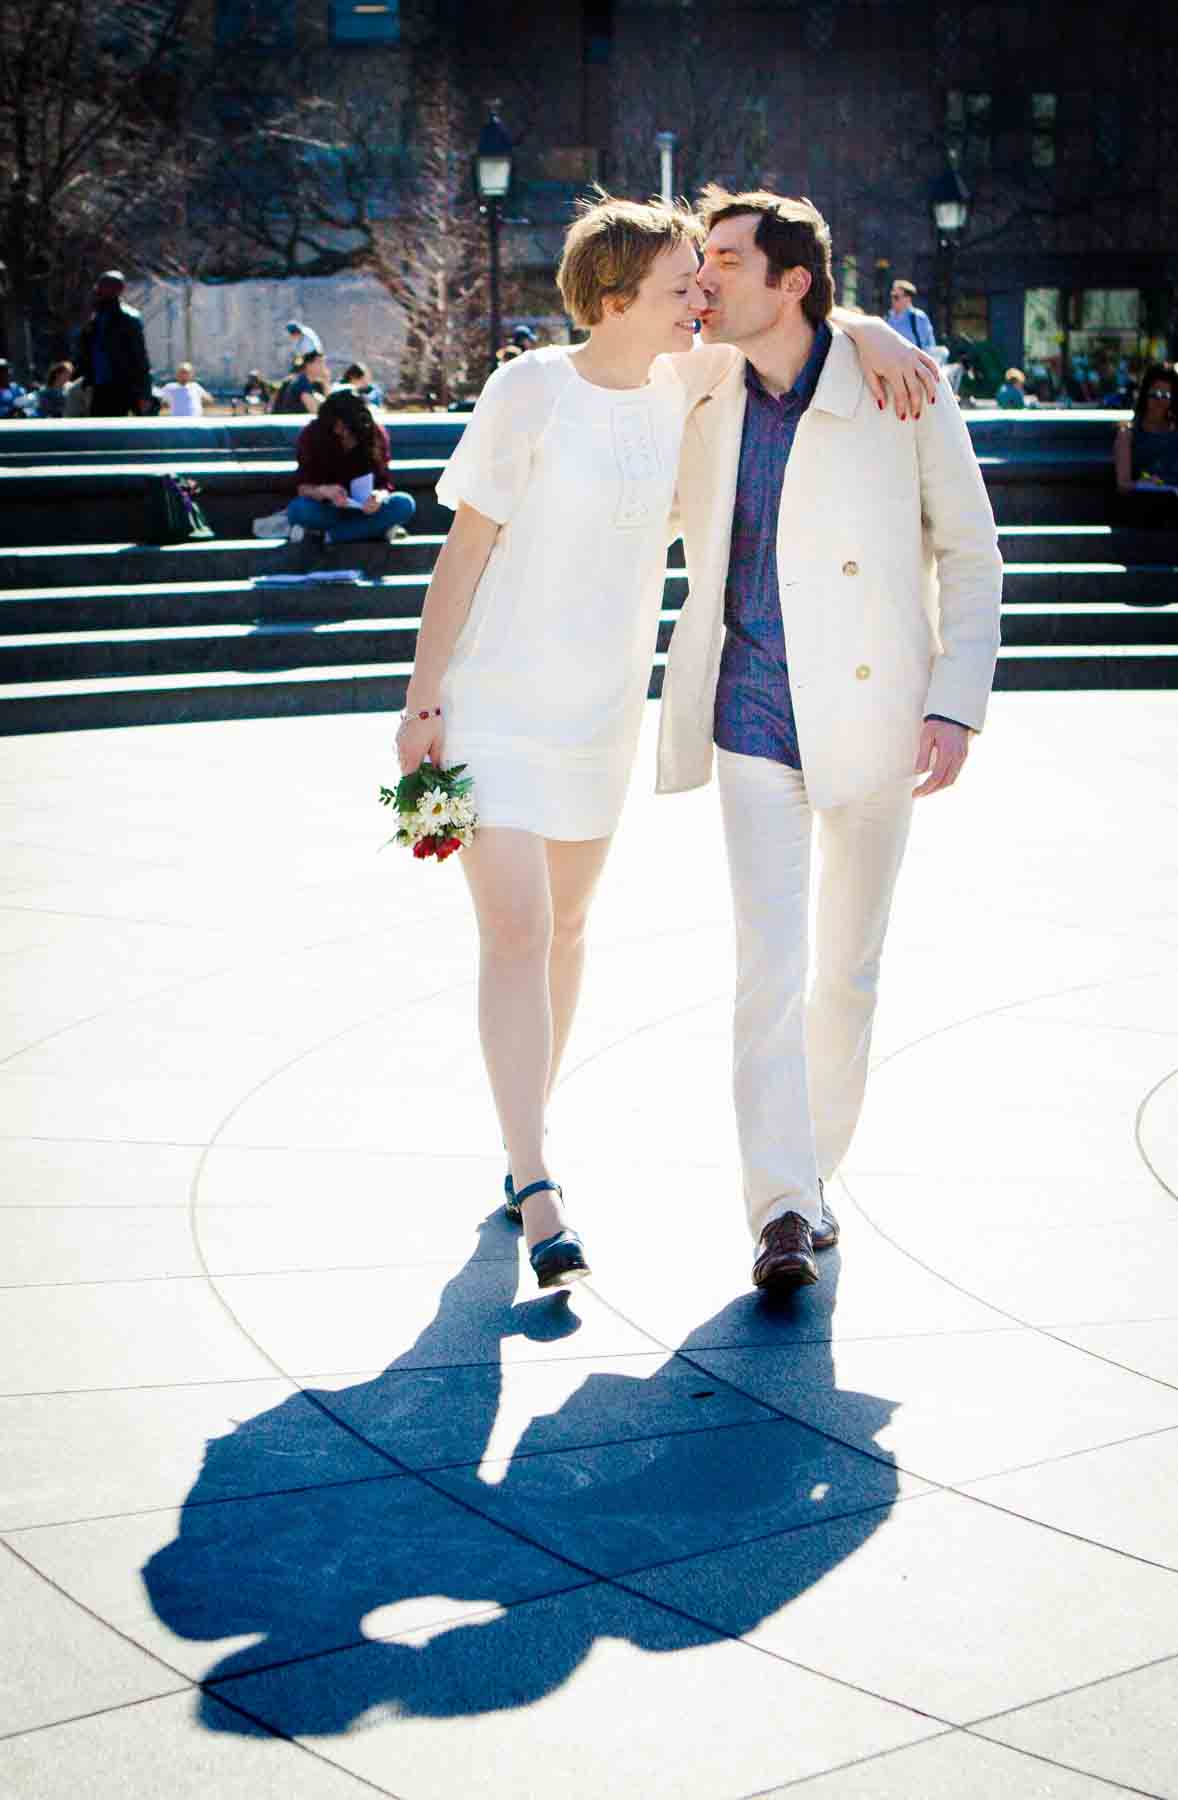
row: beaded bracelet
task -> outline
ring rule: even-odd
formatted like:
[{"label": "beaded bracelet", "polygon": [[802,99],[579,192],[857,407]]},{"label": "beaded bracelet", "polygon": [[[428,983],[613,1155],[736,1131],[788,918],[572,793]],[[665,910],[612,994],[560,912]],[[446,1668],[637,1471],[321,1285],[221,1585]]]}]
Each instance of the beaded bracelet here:
[{"label": "beaded bracelet", "polygon": [[442,708],[439,706],[432,709],[425,709],[415,712],[403,711],[401,718],[403,722],[407,722],[411,719],[426,721],[433,717],[442,717]]}]

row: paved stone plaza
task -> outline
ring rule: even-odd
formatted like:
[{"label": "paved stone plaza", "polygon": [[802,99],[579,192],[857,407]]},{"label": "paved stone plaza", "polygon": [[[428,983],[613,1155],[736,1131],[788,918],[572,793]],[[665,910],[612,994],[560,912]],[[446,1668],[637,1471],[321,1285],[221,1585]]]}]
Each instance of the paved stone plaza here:
[{"label": "paved stone plaza", "polygon": [[1178,705],[1172,694],[1000,694],[960,790],[920,808],[893,924],[867,1112],[833,1201],[844,1228],[821,1285],[775,1311],[752,1297],[728,1096],[729,920],[715,792],[654,800],[651,732],[598,907],[585,1000],[553,1115],[553,1161],[596,1271],[571,1297],[538,1297],[498,1203],[503,1169],[473,1028],[473,938],[461,873],[376,849],[388,829],[375,790],[393,772],[388,719],[361,715],[27,737],[0,743],[0,952],[5,970],[0,1110],[3,1269],[0,1402],[0,1793],[8,1800],[341,1800],[371,1791],[410,1800],[792,1796],[813,1800],[1083,1800],[1178,1790]]}]

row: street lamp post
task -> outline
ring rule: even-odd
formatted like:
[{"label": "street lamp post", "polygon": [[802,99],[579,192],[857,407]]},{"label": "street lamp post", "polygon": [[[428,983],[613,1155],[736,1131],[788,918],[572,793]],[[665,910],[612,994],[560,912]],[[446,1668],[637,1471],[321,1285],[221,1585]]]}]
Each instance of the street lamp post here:
[{"label": "street lamp post", "polygon": [[660,131],[654,136],[660,159],[660,193],[662,201],[668,205],[673,204],[674,186],[674,155],[677,144],[677,135],[672,131]]},{"label": "street lamp post", "polygon": [[500,305],[500,205],[510,188],[513,144],[494,109],[496,103],[492,102],[479,137],[474,163],[475,188],[488,223],[489,259],[489,364],[493,371],[501,336]]},{"label": "street lamp post", "polygon": [[969,218],[970,194],[956,167],[951,162],[932,184],[928,195],[937,246],[937,272],[942,316],[944,341],[948,344],[953,332],[953,302],[954,258],[957,245],[964,233]]}]

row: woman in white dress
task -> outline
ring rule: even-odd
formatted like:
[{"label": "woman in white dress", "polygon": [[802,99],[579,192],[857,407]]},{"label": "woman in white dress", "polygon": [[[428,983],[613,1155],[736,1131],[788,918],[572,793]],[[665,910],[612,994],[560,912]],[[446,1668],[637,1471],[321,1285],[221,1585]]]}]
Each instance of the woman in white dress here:
[{"label": "woman in white dress", "polygon": [[[560,1193],[544,1160],[545,1107],[570,1031],[582,977],[586,917],[622,806],[637,743],[656,639],[680,441],[688,410],[729,368],[731,348],[693,349],[694,330],[706,303],[697,281],[697,222],[676,208],[602,198],[570,226],[557,276],[566,310],[590,335],[581,346],[535,349],[492,374],[436,492],[456,515],[431,579],[397,749],[403,773],[429,760],[467,763],[480,827],[461,859],[472,894],[480,938],[479,1023],[483,1051],[509,1160],[508,1211],[521,1221],[541,1288],[589,1273],[581,1239],[564,1222]],[[872,337],[871,372],[896,379],[911,370],[915,355],[882,323]]]}]

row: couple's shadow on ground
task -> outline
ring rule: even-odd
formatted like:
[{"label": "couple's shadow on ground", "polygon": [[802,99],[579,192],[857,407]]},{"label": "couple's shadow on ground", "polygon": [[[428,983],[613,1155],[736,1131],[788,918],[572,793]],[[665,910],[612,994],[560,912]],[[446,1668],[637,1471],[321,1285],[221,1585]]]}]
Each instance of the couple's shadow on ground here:
[{"label": "couple's shadow on ground", "polygon": [[[205,1675],[201,1717],[210,1729],[252,1732],[248,1718],[209,1699],[212,1691],[250,1711],[256,1684],[240,1679],[263,1670],[282,1731],[303,1737],[344,1731],[365,1716],[457,1717],[528,1704],[564,1684],[600,1638],[625,1638],[646,1651],[669,1652],[717,1641],[715,1632],[748,1633],[856,1550],[885,1520],[898,1488],[892,1459],[871,1442],[890,1420],[892,1403],[867,1393],[837,1393],[838,1434],[872,1450],[870,1457],[734,1396],[720,1378],[674,1356],[649,1375],[590,1373],[556,1411],[533,1416],[508,1461],[478,1475],[500,1405],[499,1341],[512,1335],[557,1343],[579,1330],[575,1294],[516,1302],[515,1233],[494,1214],[480,1229],[480,1248],[443,1290],[437,1314],[411,1347],[375,1380],[293,1396],[210,1443],[174,1540],[149,1560],[142,1574],[155,1614],[180,1638],[212,1644],[251,1635]],[[837,1251],[823,1257],[824,1282],[776,1309],[746,1294],[689,1334],[680,1347],[755,1344],[773,1367],[795,1366],[813,1418],[836,1406],[831,1344],[823,1340],[837,1287]],[[653,1565],[677,1565],[673,1606],[634,1599],[596,1576],[622,1577]],[[487,1358],[472,1366],[454,1347],[468,1342],[472,1308],[487,1324]],[[760,1540],[752,1556],[692,1556]]]}]

